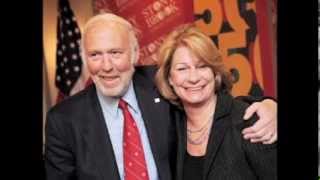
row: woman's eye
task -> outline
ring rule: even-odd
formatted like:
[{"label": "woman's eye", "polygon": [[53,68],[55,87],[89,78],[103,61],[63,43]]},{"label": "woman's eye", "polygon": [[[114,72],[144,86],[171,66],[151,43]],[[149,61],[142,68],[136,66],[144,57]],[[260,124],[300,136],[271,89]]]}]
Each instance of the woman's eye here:
[{"label": "woman's eye", "polygon": [[203,68],[207,68],[209,66],[204,64],[203,65],[199,65],[198,68],[203,69]]},{"label": "woman's eye", "polygon": [[180,67],[176,69],[179,71],[183,71],[187,69],[186,67]]}]

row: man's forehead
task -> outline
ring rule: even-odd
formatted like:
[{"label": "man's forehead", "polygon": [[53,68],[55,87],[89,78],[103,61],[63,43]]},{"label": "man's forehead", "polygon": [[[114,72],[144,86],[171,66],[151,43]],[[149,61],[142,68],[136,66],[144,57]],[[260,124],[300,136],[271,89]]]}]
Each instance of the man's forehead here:
[{"label": "man's forehead", "polygon": [[84,48],[88,51],[104,50],[117,49],[127,49],[129,45],[128,43],[129,41],[129,37],[127,32],[123,29],[116,28],[108,26],[108,27],[104,26],[103,27],[99,27],[92,29],[88,30],[87,32],[83,38],[84,38]]},{"label": "man's forehead", "polygon": [[100,20],[102,21],[98,21],[94,22],[87,27],[87,33],[93,31],[110,30],[124,32],[128,33],[128,27],[126,27],[126,25],[120,23],[115,21],[106,21]]},{"label": "man's forehead", "polygon": [[91,41],[90,42],[99,40],[107,40],[112,42],[112,43],[125,41],[129,41],[129,33],[127,29],[124,26],[117,23],[110,23],[106,24],[98,24],[89,28],[84,35],[84,38],[85,42]]}]

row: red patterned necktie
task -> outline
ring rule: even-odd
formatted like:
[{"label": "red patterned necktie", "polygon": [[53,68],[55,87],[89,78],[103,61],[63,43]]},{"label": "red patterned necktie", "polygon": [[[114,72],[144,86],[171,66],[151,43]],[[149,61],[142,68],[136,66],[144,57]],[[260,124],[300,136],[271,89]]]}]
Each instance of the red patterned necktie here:
[{"label": "red patterned necktie", "polygon": [[125,176],[125,180],[149,180],[149,178],[145,159],[144,154],[143,147],[141,141],[140,134],[138,130],[135,122],[130,112],[129,112],[127,103],[121,99],[120,98],[119,105],[120,109],[122,109],[124,120],[123,143],[124,170]]}]

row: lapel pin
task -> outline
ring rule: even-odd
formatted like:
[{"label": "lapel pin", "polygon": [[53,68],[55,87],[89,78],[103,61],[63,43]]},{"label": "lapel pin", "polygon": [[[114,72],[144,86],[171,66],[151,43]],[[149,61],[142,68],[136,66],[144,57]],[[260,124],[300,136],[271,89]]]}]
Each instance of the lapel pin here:
[{"label": "lapel pin", "polygon": [[155,103],[159,103],[160,102],[160,98],[155,98],[154,101]]}]

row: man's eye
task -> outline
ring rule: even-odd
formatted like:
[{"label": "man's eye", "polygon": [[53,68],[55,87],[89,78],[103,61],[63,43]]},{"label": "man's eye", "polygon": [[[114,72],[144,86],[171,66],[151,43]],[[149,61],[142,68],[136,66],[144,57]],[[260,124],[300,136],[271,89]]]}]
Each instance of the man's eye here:
[{"label": "man's eye", "polygon": [[110,54],[113,55],[118,55],[123,54],[123,52],[118,50],[113,50],[115,51],[111,51]]},{"label": "man's eye", "polygon": [[121,54],[123,52],[119,51],[111,51],[111,54]]},{"label": "man's eye", "polygon": [[100,55],[102,54],[97,52],[91,52],[93,53],[89,53],[89,57],[90,57],[94,58],[99,56]]},{"label": "man's eye", "polygon": [[108,53],[112,56],[110,57],[116,58],[120,58],[120,56],[125,52],[118,50],[114,50],[112,51],[111,51]]},{"label": "man's eye", "polygon": [[88,54],[88,58],[91,60],[92,60],[96,61],[101,60],[102,56],[102,53],[98,52],[92,52]]}]

